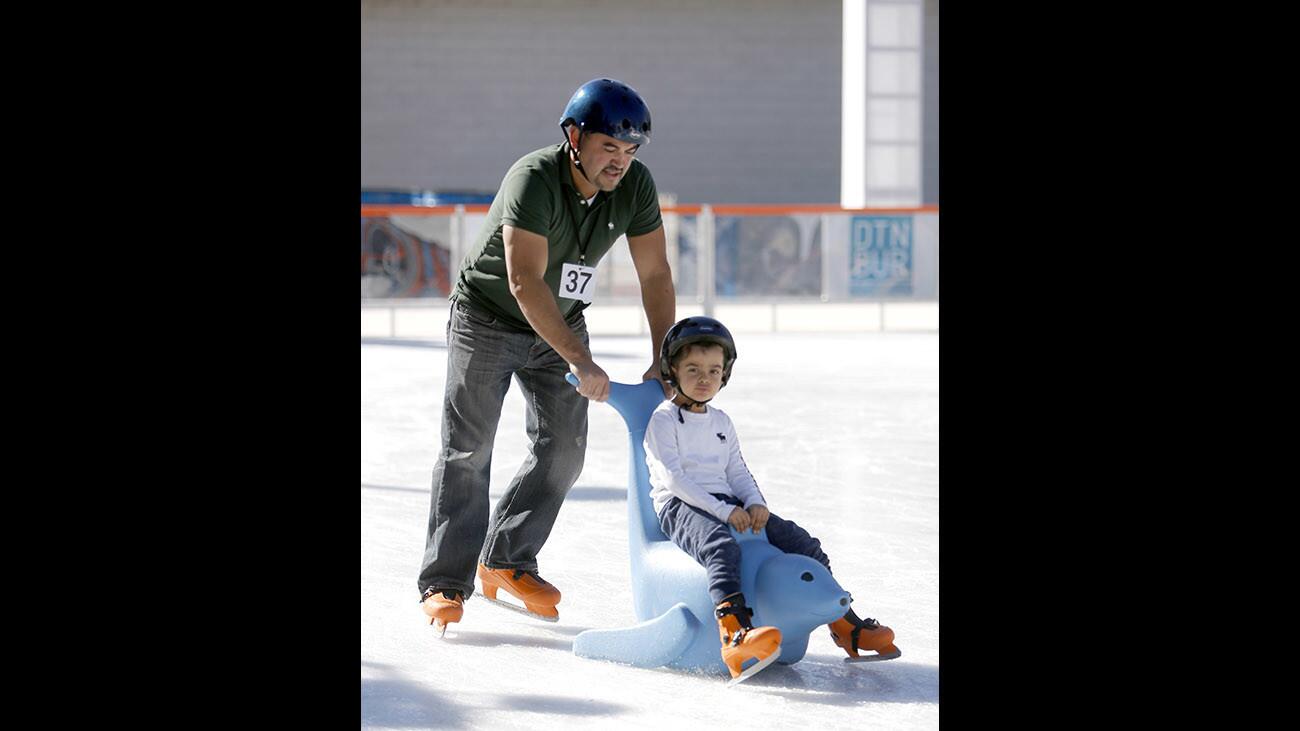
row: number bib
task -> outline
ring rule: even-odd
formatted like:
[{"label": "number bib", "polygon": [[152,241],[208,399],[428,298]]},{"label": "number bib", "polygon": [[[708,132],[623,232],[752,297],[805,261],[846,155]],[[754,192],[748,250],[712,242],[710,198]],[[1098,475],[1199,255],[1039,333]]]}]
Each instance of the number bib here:
[{"label": "number bib", "polygon": [[569,263],[564,263],[558,293],[559,297],[578,300],[588,304],[592,303],[594,297],[596,268]]}]

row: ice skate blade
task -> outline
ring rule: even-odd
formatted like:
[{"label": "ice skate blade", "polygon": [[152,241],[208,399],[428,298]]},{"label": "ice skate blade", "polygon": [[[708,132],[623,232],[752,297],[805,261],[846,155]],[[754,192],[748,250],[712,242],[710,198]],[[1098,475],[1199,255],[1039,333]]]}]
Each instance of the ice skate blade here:
[{"label": "ice skate blade", "polygon": [[440,639],[444,637],[451,622],[445,622],[440,620],[436,617],[429,617],[429,623],[437,634],[436,636]]},{"label": "ice skate blade", "polygon": [[509,610],[543,621],[553,623],[558,622],[558,616],[552,617],[543,615],[530,611],[525,608],[497,599],[493,599],[476,591],[473,596],[477,596],[488,602]]},{"label": "ice skate blade", "polygon": [[779,659],[781,652],[780,646],[778,646],[771,655],[746,669],[738,676],[734,678],[727,683],[727,687],[731,687],[743,682],[766,668]]},{"label": "ice skate blade", "polygon": [[901,650],[895,648],[891,650],[878,654],[864,655],[852,658],[844,657],[844,663],[853,663],[876,662],[895,659],[901,656]]}]

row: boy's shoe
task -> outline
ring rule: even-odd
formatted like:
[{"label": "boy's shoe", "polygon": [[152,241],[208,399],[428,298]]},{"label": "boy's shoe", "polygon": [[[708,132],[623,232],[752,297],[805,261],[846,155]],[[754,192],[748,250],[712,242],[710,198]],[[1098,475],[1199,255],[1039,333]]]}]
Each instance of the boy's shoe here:
[{"label": "boy's shoe", "polygon": [[[503,607],[514,610],[545,621],[553,622],[558,621],[558,611],[555,606],[561,601],[561,593],[555,586],[541,578],[535,570],[531,571],[515,569],[491,569],[479,563],[477,573],[484,598]],[[497,595],[501,589],[523,602],[524,608],[520,608],[512,604],[498,600]]]},{"label": "boy's shoe", "polygon": [[463,595],[457,590],[442,590],[431,587],[425,591],[421,602],[424,613],[430,617],[430,621],[440,632],[440,637],[445,635],[448,623],[460,621],[463,615]]},{"label": "boy's shoe", "polygon": [[751,623],[752,611],[745,604],[743,594],[735,593],[716,606],[715,613],[719,626],[722,658],[732,677],[731,684],[742,682],[770,665],[780,657],[781,634],[779,628],[768,626],[756,628]]},{"label": "boy's shoe", "polygon": [[[901,651],[893,644],[894,634],[891,628],[880,624],[873,618],[859,618],[851,608],[843,617],[829,624],[832,640],[849,655],[845,662],[863,662],[887,660],[901,656]],[[859,654],[864,650],[876,654]]]}]

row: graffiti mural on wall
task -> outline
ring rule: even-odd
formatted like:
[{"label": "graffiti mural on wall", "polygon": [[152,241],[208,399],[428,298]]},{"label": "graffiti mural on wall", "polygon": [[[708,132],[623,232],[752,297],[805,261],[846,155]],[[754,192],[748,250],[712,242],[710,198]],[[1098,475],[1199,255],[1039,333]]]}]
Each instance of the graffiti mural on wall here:
[{"label": "graffiti mural on wall", "polygon": [[[361,299],[448,297],[454,274],[451,259],[451,232],[449,216],[389,215],[385,216],[362,216],[360,224],[361,256]],[[433,192],[420,190],[370,189],[361,191],[361,204],[421,206],[485,205],[491,203],[494,194],[478,191]]]},{"label": "graffiti mural on wall", "polygon": [[431,297],[445,296],[450,292],[449,267],[450,252],[444,243],[422,237],[413,232],[405,230],[387,218],[361,218],[361,295],[363,299],[374,298]]},{"label": "graffiti mural on wall", "polygon": [[716,241],[715,288],[720,297],[787,296],[816,296],[822,292],[821,271],[820,222],[817,217],[801,216],[773,216],[735,217],[719,216],[716,225]]}]

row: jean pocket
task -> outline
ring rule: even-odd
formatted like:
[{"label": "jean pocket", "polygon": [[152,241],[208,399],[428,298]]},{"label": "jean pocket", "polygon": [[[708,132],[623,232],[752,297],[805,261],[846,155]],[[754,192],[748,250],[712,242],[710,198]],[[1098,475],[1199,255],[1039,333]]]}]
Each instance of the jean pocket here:
[{"label": "jean pocket", "polygon": [[455,306],[456,311],[464,318],[470,322],[482,326],[491,327],[496,324],[496,318],[480,311],[472,309],[466,305],[458,302]]}]

